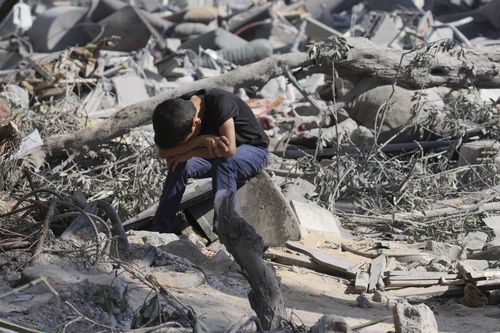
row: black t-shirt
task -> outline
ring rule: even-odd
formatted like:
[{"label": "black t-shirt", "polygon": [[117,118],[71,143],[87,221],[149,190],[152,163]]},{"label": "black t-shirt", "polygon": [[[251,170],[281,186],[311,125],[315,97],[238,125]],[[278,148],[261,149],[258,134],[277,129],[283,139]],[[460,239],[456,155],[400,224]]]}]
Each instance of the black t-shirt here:
[{"label": "black t-shirt", "polygon": [[235,128],[236,146],[247,144],[267,148],[269,144],[269,139],[255,117],[254,113],[248,105],[236,95],[218,88],[207,90],[202,90],[182,96],[187,99],[194,95],[204,96],[204,112],[201,127],[200,135],[219,135],[219,129],[222,124],[229,119],[233,118]]}]

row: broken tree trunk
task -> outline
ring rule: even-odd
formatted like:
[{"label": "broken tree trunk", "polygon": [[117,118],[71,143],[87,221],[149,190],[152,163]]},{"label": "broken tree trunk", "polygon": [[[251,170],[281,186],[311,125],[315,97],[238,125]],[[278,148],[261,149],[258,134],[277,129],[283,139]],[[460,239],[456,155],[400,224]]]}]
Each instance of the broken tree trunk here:
[{"label": "broken tree trunk", "polygon": [[[351,48],[345,53],[345,59],[337,59],[338,42],[329,39],[316,45],[312,54],[318,66],[322,66],[324,72],[332,72],[333,64],[341,77],[356,83],[355,88],[340,100],[340,104],[347,102],[362,93],[377,86],[394,83],[397,74],[397,84],[405,88],[416,89],[435,86],[464,87],[474,85],[478,88],[500,88],[500,53],[497,48],[473,49],[465,50],[463,58],[444,52],[437,52],[433,49],[426,53],[422,50],[409,52],[377,46],[368,40],[361,38],[348,38],[346,42]],[[87,147],[91,148],[127,133],[131,129],[151,122],[152,113],[156,105],[164,101],[196,90],[223,87],[237,88],[249,86],[258,86],[267,83],[271,78],[285,74],[286,68],[293,69],[311,66],[314,62],[307,53],[289,53],[271,57],[252,64],[240,67],[226,74],[189,83],[170,90],[137,104],[126,107],[110,118],[97,125],[76,132],[53,136],[46,139],[45,151],[51,155],[59,155],[67,149],[81,150]]]},{"label": "broken tree trunk", "polygon": [[[428,50],[424,48],[411,51],[405,51],[379,46],[364,38],[347,38],[346,42],[351,48],[347,53],[347,58],[335,60],[335,68],[341,77],[356,83],[364,79],[373,78],[379,85],[392,84],[397,76],[397,85],[409,89],[429,88],[436,86],[445,86],[453,88],[460,88],[472,86],[479,88],[500,88],[500,53],[498,47],[464,49],[461,54],[458,47],[445,51],[449,46],[436,44]],[[329,39],[315,47],[318,51],[314,57],[319,63],[327,68],[332,68],[332,59],[338,57],[337,53],[339,48],[338,39]]]},{"label": "broken tree trunk", "polygon": [[264,260],[264,244],[261,238],[252,227],[240,216],[234,210],[234,195],[224,191],[219,191],[215,197],[214,206],[219,220],[218,229],[219,238],[226,248],[233,256],[242,269],[252,289],[248,295],[249,301],[252,308],[256,313],[265,330],[273,330],[281,327],[282,321],[286,319],[286,312],[278,280],[274,268]]}]

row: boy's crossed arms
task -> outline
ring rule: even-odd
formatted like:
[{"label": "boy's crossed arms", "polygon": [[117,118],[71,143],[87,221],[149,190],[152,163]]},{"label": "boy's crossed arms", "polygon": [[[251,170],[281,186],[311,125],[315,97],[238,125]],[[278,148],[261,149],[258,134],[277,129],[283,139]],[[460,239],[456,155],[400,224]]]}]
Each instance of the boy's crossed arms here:
[{"label": "boy's crossed arms", "polygon": [[211,135],[196,135],[195,133],[179,144],[171,148],[159,148],[160,157],[167,159],[168,167],[169,171],[174,171],[178,164],[185,162],[194,157],[199,157],[209,159],[224,157],[230,157],[236,155],[236,144],[234,123],[233,119],[228,119],[219,127],[219,136]]}]

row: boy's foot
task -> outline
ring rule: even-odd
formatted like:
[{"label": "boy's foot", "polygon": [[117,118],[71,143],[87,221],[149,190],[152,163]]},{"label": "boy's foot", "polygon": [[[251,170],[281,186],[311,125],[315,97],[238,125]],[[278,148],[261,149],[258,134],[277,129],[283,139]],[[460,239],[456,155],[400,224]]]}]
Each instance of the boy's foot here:
[{"label": "boy's foot", "polygon": [[204,249],[202,251],[203,254],[209,258],[212,258],[216,256],[220,251],[224,249],[224,245],[221,244],[219,240],[216,240]]},{"label": "boy's foot", "polygon": [[203,255],[207,256],[205,257],[212,258],[214,257],[218,254],[218,250],[217,252],[215,251],[210,250],[207,248],[206,248],[201,251]]}]

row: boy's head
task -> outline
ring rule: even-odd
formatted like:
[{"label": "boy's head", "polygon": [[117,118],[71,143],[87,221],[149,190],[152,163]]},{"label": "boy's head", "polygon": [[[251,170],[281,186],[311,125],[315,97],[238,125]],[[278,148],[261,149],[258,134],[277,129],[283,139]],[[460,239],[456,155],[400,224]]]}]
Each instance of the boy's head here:
[{"label": "boy's head", "polygon": [[179,98],[175,98],[163,102],[156,107],[153,113],[153,126],[155,134],[154,139],[155,143],[161,148],[171,148],[191,138],[196,129],[202,121],[197,116],[197,111],[193,103],[189,100],[184,100]]}]

